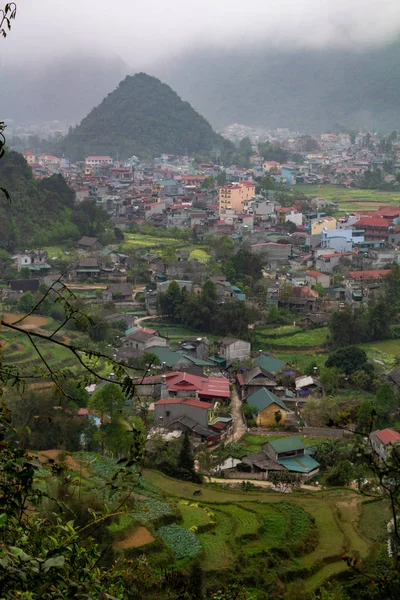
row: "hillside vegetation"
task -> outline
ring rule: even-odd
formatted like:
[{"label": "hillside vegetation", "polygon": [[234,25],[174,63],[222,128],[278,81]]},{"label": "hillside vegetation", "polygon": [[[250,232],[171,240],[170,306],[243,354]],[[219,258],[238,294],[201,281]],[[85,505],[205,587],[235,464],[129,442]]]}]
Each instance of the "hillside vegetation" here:
[{"label": "hillside vegetation", "polygon": [[67,242],[79,239],[83,235],[97,235],[103,233],[105,224],[108,219],[107,214],[89,201],[76,205],[74,193],[60,174],[41,180],[34,179],[30,168],[22,155],[13,151],[8,151],[0,162],[0,185],[10,191],[11,197],[11,202],[2,194],[0,198],[0,247],[8,250],[27,249],[31,246]]},{"label": "hillside vegetation", "polygon": [[114,157],[127,158],[134,155],[144,158],[158,156],[163,153],[206,155],[211,152],[232,149],[231,144],[213,131],[209,123],[186,102],[182,100],[170,87],[159,80],[143,73],[127,76],[114,91],[110,94],[82,120],[80,124],[69,132],[60,145],[59,150],[74,160],[81,159],[88,155],[110,155]]}]

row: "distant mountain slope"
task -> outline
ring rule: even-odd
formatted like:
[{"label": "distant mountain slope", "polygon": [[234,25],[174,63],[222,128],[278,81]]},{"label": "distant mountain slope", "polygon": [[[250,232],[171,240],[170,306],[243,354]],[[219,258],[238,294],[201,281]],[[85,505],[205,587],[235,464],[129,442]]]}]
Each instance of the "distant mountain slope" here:
[{"label": "distant mountain slope", "polygon": [[90,154],[108,155],[124,158],[134,155],[144,158],[157,156],[163,153],[182,154],[186,152],[204,154],[216,149],[230,148],[230,143],[214,132],[209,123],[191,107],[189,103],[184,101],[167,85],[155,78],[142,73],[132,76],[127,76],[112,93],[111,93],[96,107],[62,140],[59,150],[74,160],[81,159]]},{"label": "distant mountain slope", "polygon": [[292,127],[302,131],[315,132],[344,126],[349,127],[371,127],[383,130],[400,129],[400,42],[381,48],[372,48],[360,51],[355,50],[311,49],[282,50],[261,48],[224,51],[197,48],[193,53],[187,52],[154,68],[154,74],[161,77],[192,103],[194,107],[207,117],[214,127],[222,127],[234,122],[269,127]]},{"label": "distant mountain slope", "polygon": [[55,59],[47,65],[38,65],[8,66],[6,62],[1,70],[0,113],[3,119],[12,119],[18,123],[25,122],[49,122],[53,120],[57,120],[67,124],[79,122],[110,90],[114,88],[123,77],[130,72],[130,67],[119,57],[104,57],[91,55],[80,52]]}]

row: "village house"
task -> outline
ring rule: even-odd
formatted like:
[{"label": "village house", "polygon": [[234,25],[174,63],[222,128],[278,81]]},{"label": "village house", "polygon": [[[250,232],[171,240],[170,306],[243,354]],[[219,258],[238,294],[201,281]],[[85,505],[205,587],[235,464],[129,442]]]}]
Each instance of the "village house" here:
[{"label": "village house", "polygon": [[68,274],[68,278],[71,280],[77,280],[94,279],[99,278],[100,274],[100,266],[98,257],[91,257],[89,258],[84,258],[73,264],[69,269]]},{"label": "village house", "polygon": [[381,460],[386,460],[390,457],[393,447],[400,445],[400,433],[392,429],[386,428],[387,429],[372,432],[369,437],[373,449],[378,455]]},{"label": "village house", "polygon": [[135,351],[131,356],[139,356],[146,352],[148,352],[150,347],[156,346],[158,347],[163,346],[167,346],[167,341],[165,337],[160,336],[153,330],[147,330],[138,328],[123,338],[122,339],[122,348],[129,348]]},{"label": "village house", "polygon": [[79,250],[82,250],[88,252],[93,252],[101,250],[103,246],[102,245],[97,238],[93,237],[83,236],[77,243],[76,245]]},{"label": "village house", "polygon": [[39,271],[44,274],[50,270],[51,266],[47,262],[48,256],[46,250],[35,250],[31,251],[27,251],[17,254],[12,257],[15,264],[19,273],[22,268],[27,268],[31,271]]},{"label": "village house", "polygon": [[288,414],[290,412],[283,400],[264,387],[263,387],[253,394],[247,397],[247,404],[254,409],[254,414],[257,426],[260,427],[266,427],[280,425],[284,424]]},{"label": "village house", "polygon": [[378,298],[382,292],[385,277],[391,273],[391,269],[385,269],[381,270],[350,271],[345,283],[346,293],[346,301],[348,305],[361,304],[368,304],[370,301]]},{"label": "village house", "polygon": [[205,361],[209,358],[209,341],[207,337],[199,337],[197,338],[188,338],[184,340],[178,344],[178,349],[184,352],[186,356],[192,356],[195,358]]},{"label": "village house", "polygon": [[249,359],[251,355],[251,343],[244,340],[233,338],[224,337],[218,342],[219,348],[219,356],[224,359],[227,367],[229,367],[233,362],[238,361],[240,362]]},{"label": "village house", "polygon": [[324,288],[330,287],[330,277],[328,274],[322,273],[318,271],[311,270],[306,272],[306,281],[309,286],[320,285]]},{"label": "village house", "polygon": [[118,284],[110,285],[105,289],[101,293],[101,297],[104,302],[132,302],[133,296],[133,289],[132,284],[128,283],[122,283]]},{"label": "village house", "polygon": [[36,157],[34,153],[30,151],[24,151],[23,154],[24,157],[28,164],[28,165],[32,166],[36,161]]},{"label": "village house", "polygon": [[85,165],[88,167],[94,167],[102,165],[112,165],[113,163],[113,159],[109,156],[89,156],[85,158]]},{"label": "village house", "polygon": [[291,293],[291,296],[285,297],[279,297],[279,306],[286,308],[294,312],[301,313],[314,312],[318,298],[318,292],[312,289],[308,286],[293,286]]},{"label": "village house", "polygon": [[186,372],[176,371],[174,372],[147,377],[138,381],[135,387],[135,393],[139,396],[164,399],[180,397],[185,398],[194,398],[208,402],[220,402],[225,403],[229,401],[230,397],[230,387],[228,378],[220,376],[198,376]]},{"label": "village house", "polygon": [[321,254],[317,256],[315,262],[316,270],[325,273],[330,274],[334,273],[337,267],[344,265],[352,261],[355,255],[355,252],[347,252],[331,253],[329,252],[325,254]]},{"label": "village house", "polygon": [[29,280],[21,279],[14,279],[16,280],[11,280],[9,284],[9,288],[14,292],[24,293],[28,291],[35,293],[38,291],[40,283],[39,279],[27,279]]},{"label": "village house", "polygon": [[269,354],[263,354],[260,350],[260,353],[256,361],[256,365],[260,367],[265,374],[272,379],[276,379],[279,374],[293,374],[293,368],[284,361],[273,356]]},{"label": "village house", "polygon": [[390,231],[392,227],[392,223],[387,219],[380,217],[364,216],[353,225],[353,229],[361,230],[364,231],[365,240],[383,240],[387,242],[389,237]]},{"label": "village house", "polygon": [[287,437],[271,441],[263,445],[261,451],[257,453],[245,456],[241,459],[241,463],[237,465],[238,471],[254,474],[260,474],[262,479],[268,479],[268,473],[270,472],[286,470],[300,475],[303,480],[308,480],[315,476],[319,471],[319,464],[308,452],[303,442],[297,437]]},{"label": "village house", "polygon": [[204,402],[191,398],[171,398],[167,399],[162,399],[154,403],[154,424],[157,426],[163,426],[167,427],[176,421],[181,417],[188,417],[206,429],[208,428],[209,416],[209,412],[212,407],[212,403]]},{"label": "village house", "polygon": [[259,366],[256,366],[250,370],[243,373],[237,373],[237,382],[240,388],[242,400],[255,393],[262,388],[269,388],[273,389],[277,385],[276,381],[269,373]]}]

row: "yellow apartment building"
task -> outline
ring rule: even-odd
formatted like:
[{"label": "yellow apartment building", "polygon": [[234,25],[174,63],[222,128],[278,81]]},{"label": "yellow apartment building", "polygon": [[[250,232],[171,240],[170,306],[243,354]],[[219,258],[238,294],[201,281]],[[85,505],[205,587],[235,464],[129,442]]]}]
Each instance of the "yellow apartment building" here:
[{"label": "yellow apartment building", "polygon": [[243,210],[245,202],[252,200],[255,196],[255,186],[252,182],[244,181],[245,182],[232,183],[219,188],[219,211],[220,215],[229,209],[233,209],[237,213],[241,213]]}]

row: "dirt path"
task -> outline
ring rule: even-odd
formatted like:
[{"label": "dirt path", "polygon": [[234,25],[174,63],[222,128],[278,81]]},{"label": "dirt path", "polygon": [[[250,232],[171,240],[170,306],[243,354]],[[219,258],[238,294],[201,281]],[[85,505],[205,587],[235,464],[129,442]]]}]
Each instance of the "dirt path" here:
[{"label": "dirt path", "polygon": [[231,393],[231,409],[233,420],[233,433],[229,435],[226,439],[226,443],[230,443],[239,441],[241,437],[245,434],[247,430],[241,410],[242,402],[240,398],[235,384]]},{"label": "dirt path", "polygon": [[[274,486],[271,482],[263,480],[243,479],[227,479],[211,477],[210,480],[211,482],[218,483],[226,485],[236,485],[241,484],[244,482],[249,482],[258,487],[265,488],[271,488]],[[313,486],[305,484],[301,484],[300,488],[307,491],[320,491],[320,487]]]},{"label": "dirt path", "polygon": [[135,318],[134,323],[137,327],[142,328],[141,323],[148,320],[157,320],[162,319],[167,317],[163,316],[151,315],[149,316]]}]

